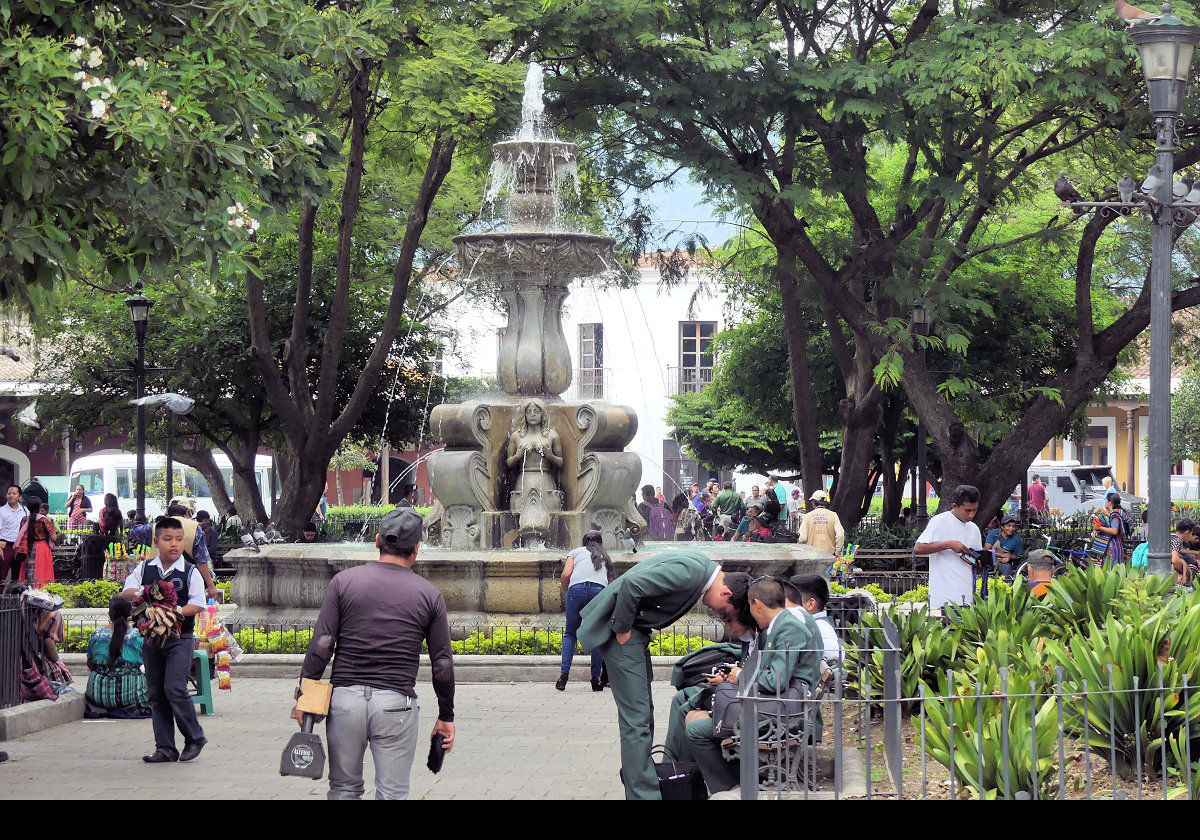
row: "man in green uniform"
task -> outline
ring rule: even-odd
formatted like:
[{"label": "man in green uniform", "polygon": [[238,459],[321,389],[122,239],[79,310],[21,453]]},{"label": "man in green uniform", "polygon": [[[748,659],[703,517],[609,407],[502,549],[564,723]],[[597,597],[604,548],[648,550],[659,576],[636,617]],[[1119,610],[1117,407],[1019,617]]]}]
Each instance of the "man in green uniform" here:
[{"label": "man in green uniform", "polygon": [[[755,674],[736,668],[726,678],[730,683],[748,679],[756,683],[759,696],[784,695],[800,681],[811,689],[819,679],[822,650],[820,636],[814,634],[806,624],[785,608],[784,588],[777,579],[762,579],[752,584],[748,594],[750,609],[756,623],[764,629],[759,664]],[[686,724],[686,734],[693,760],[697,763],[711,793],[734,789],[737,783],[737,777],[731,765],[722,759],[719,741],[715,738],[712,716],[700,717],[698,712],[696,718]],[[821,738],[819,716],[813,716],[814,742]],[[801,704],[787,704],[787,710],[802,714]]]},{"label": "man in green uniform", "polygon": [[698,551],[681,549],[664,552],[642,561],[608,586],[583,609],[578,639],[586,653],[599,648],[606,662],[611,688],[618,710],[623,779],[628,799],[660,799],[658,780],[650,753],[653,742],[653,712],[651,696],[652,669],[649,651],[650,631],[670,626],[683,617],[700,600],[723,617],[731,611],[730,594],[719,565]]}]

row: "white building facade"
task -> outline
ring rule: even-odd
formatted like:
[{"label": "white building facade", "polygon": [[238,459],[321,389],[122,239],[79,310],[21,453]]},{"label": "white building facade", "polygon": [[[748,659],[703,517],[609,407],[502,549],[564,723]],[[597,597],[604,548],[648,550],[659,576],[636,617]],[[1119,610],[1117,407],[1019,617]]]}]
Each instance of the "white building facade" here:
[{"label": "white building facade", "polygon": [[[565,401],[597,400],[632,407],[638,418],[638,431],[627,449],[642,456],[642,484],[661,486],[669,500],[682,487],[719,475],[691,461],[670,434],[665,418],[673,396],[683,391],[694,391],[711,381],[715,361],[711,345],[713,337],[724,328],[722,300],[704,291],[698,278],[666,287],[655,268],[640,268],[636,283],[622,288],[593,278],[574,281],[564,305],[562,323],[573,370],[572,384],[562,396]],[[444,356],[444,373],[449,376],[494,377],[506,320],[503,310],[462,302],[447,311],[447,332],[454,336]]]}]

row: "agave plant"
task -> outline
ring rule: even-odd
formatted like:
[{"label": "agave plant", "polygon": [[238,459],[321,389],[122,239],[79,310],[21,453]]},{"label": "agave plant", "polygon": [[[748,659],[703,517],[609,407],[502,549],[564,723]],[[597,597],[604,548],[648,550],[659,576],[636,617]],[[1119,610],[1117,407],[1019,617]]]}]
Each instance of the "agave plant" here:
[{"label": "agave plant", "polygon": [[1079,698],[1066,706],[1066,727],[1102,756],[1115,751],[1119,770],[1125,771],[1139,760],[1153,767],[1164,747],[1163,734],[1169,740],[1181,732],[1194,739],[1200,731],[1200,691],[1184,691],[1185,679],[1188,686],[1195,686],[1200,675],[1200,652],[1195,645],[1200,638],[1200,603],[1176,617],[1163,609],[1143,622],[1123,621],[1111,614],[1102,625],[1091,623],[1086,632],[1067,639],[1047,641],[1044,650],[1050,662],[1064,669],[1064,691]]},{"label": "agave plant", "polygon": [[1033,608],[1040,602],[1031,595],[1028,588],[1019,577],[1012,587],[998,587],[992,590],[987,600],[977,600],[969,606],[947,610],[951,629],[959,634],[963,645],[979,645],[1000,629],[1007,630],[1009,639],[1015,642],[1023,642],[1043,634],[1045,625],[1045,611]]},{"label": "agave plant", "polygon": [[1126,566],[1108,568],[1095,566],[1084,569],[1072,569],[1070,573],[1057,578],[1048,591],[1042,605],[1048,624],[1061,639],[1088,631],[1089,625],[1103,626],[1111,615],[1141,621],[1165,607],[1165,600],[1174,591],[1174,582],[1168,577],[1142,575]]},{"label": "agave plant", "polygon": [[[991,799],[1035,791],[1039,797],[1047,798],[1054,795],[1055,757],[1058,734],[1055,698],[1028,692],[999,696],[991,694],[995,689],[983,684],[977,693],[972,684],[965,693],[931,699],[925,702],[927,750],[930,756],[947,768],[971,795]],[[1019,690],[1010,684],[1010,691]]]},{"label": "agave plant", "polygon": [[[945,628],[938,619],[930,617],[924,609],[900,612],[893,608],[886,613],[897,628],[901,661],[901,696],[907,699],[902,707],[906,712],[911,710],[922,684],[931,687],[936,685],[940,674],[957,666],[961,648],[957,634]],[[871,697],[881,697],[884,689],[884,648],[889,647],[884,637],[882,620],[873,614],[865,614],[863,618],[863,629],[856,648],[847,654],[847,689],[863,697],[869,688]]]}]

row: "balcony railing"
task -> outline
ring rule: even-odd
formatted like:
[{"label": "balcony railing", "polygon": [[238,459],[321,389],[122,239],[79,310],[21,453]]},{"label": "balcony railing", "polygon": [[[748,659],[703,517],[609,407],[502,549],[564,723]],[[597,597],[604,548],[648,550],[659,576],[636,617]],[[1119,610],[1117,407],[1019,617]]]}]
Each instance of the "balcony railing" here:
[{"label": "balcony railing", "polygon": [[608,382],[610,374],[610,368],[600,368],[579,368],[573,369],[572,383],[563,397],[567,399],[584,400],[604,400],[608,389]]},{"label": "balcony railing", "polygon": [[668,380],[669,394],[674,395],[697,392],[712,381],[713,371],[712,367],[668,367]]}]

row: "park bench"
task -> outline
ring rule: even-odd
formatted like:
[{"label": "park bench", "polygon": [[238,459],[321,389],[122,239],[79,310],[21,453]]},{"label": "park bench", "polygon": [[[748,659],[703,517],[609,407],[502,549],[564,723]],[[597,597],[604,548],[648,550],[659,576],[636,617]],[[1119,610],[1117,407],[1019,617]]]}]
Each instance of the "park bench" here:
[{"label": "park bench", "polygon": [[880,569],[892,570],[903,569],[912,569],[914,565],[914,556],[911,548],[860,548],[855,552],[854,565],[868,571]]},{"label": "park bench", "polygon": [[[808,699],[784,704],[789,708],[782,713],[765,711],[761,706],[758,711],[757,758],[757,771],[760,784],[775,790],[794,792],[814,789],[815,745],[812,735],[821,700],[841,677],[842,663],[823,660],[821,678]],[[729,762],[742,760],[743,734],[739,730],[731,737],[721,741],[722,757]]]}]

